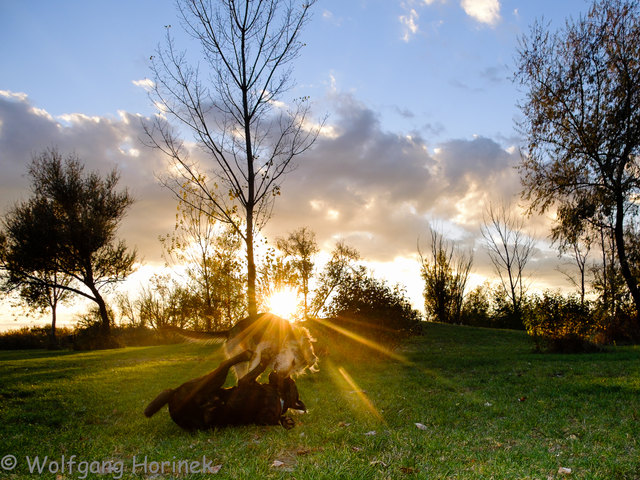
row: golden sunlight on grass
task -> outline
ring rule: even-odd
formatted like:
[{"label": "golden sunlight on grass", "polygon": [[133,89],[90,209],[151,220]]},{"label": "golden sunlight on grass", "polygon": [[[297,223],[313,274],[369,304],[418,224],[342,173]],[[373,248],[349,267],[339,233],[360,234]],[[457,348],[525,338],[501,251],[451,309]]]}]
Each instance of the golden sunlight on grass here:
[{"label": "golden sunlight on grass", "polygon": [[405,364],[412,364],[405,357],[397,353],[374,341],[356,333],[327,321],[319,318],[313,320],[314,321],[339,333],[350,339],[354,340],[371,349],[379,352],[388,357]]},{"label": "golden sunlight on grass", "polygon": [[297,293],[294,289],[288,288],[284,288],[273,293],[268,300],[268,311],[278,316],[293,322],[292,318],[300,304]]},{"label": "golden sunlight on grass", "polygon": [[370,399],[366,394],[366,393],[353,379],[346,370],[342,367],[338,367],[338,371],[343,378],[352,389],[352,393],[356,393],[361,402],[370,413],[378,420],[383,423],[386,423],[383,417]]}]

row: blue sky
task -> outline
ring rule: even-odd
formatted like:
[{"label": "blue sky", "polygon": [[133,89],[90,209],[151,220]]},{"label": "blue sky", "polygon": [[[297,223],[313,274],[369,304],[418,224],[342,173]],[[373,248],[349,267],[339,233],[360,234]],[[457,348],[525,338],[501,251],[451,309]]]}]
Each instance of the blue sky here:
[{"label": "blue sky", "polygon": [[[490,201],[518,201],[519,184],[515,168],[520,140],[513,126],[521,93],[511,80],[518,39],[535,19],[543,17],[557,27],[588,9],[583,0],[319,0],[304,34],[305,48],[295,64],[296,85],[289,96],[310,95],[316,116],[328,115],[327,123],[335,134],[320,140],[283,186],[283,193],[265,233],[270,239],[305,224],[314,230],[325,249],[340,237],[358,248],[382,276],[406,283],[416,303],[421,303],[419,270],[415,261],[416,241],[432,223],[441,225],[464,245],[477,250],[474,273],[478,279],[492,275],[478,236],[483,207]],[[92,169],[121,168],[124,183],[139,199],[122,228],[123,236],[140,251],[147,265],[159,264],[158,235],[170,231],[173,221],[173,199],[154,182],[154,173],[163,168],[163,158],[139,145],[140,119],[156,113],[140,83],[150,75],[149,60],[169,24],[181,45],[189,45],[181,33],[173,2],[157,0],[89,1],[0,0],[0,167],[0,208],[2,212],[25,195],[25,168],[32,155],[53,144],[64,151],[76,151]],[[531,231],[542,242],[530,276],[540,286],[567,286],[555,270],[558,260],[554,251],[543,247],[549,220],[536,218],[529,220]]]}]

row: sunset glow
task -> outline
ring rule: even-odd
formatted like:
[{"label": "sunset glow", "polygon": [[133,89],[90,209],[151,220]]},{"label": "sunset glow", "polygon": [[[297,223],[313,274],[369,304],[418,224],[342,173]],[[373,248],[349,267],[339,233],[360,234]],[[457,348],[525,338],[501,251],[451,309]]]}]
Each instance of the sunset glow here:
[{"label": "sunset glow", "polygon": [[271,295],[268,300],[268,310],[276,315],[293,322],[293,317],[299,305],[298,295],[296,291],[290,288],[283,288],[285,289],[278,290]]}]

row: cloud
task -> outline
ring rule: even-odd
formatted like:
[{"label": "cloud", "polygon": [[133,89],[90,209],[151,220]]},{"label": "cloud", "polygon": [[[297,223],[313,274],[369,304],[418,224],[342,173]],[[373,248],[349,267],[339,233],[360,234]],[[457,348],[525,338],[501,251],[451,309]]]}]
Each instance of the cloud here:
[{"label": "cloud", "polygon": [[88,171],[96,170],[104,174],[116,167],[121,174],[120,187],[127,188],[136,200],[122,223],[120,234],[130,246],[136,246],[146,261],[159,261],[160,251],[157,236],[171,231],[174,221],[175,202],[166,190],[162,189],[155,180],[155,174],[165,169],[165,162],[157,152],[142,146],[139,139],[144,135],[140,116],[120,112],[119,118],[91,117],[78,113],[62,115],[55,118],[42,109],[34,107],[25,94],[2,94],[0,98],[0,164],[2,168],[0,179],[0,212],[4,212],[16,202],[25,199],[29,194],[29,180],[26,175],[27,167],[32,158],[48,148],[57,148],[63,155],[74,153],[84,162]]},{"label": "cloud", "polygon": [[399,20],[403,27],[403,31],[402,38],[404,42],[409,42],[412,36],[418,32],[418,27],[417,23],[419,16],[415,9],[411,8],[407,13],[407,14],[399,16]]},{"label": "cloud", "polygon": [[496,24],[500,21],[500,4],[499,0],[461,0],[460,5],[466,13],[477,21],[492,26]]},{"label": "cloud", "polygon": [[155,82],[151,79],[145,78],[146,79],[138,80],[133,80],[132,83],[137,87],[143,88],[144,90],[148,91],[152,90],[155,86]]},{"label": "cloud", "polygon": [[377,113],[349,94],[335,92],[331,97],[334,137],[319,139],[313,149],[300,161],[297,169],[285,179],[272,221],[267,225],[268,237],[273,238],[306,224],[317,233],[319,240],[328,247],[338,238],[343,238],[359,249],[365,257],[377,261],[389,261],[399,256],[415,254],[417,236],[423,235],[433,220],[441,219],[456,223],[470,235],[477,236],[484,206],[489,201],[511,198],[519,192],[519,179],[513,167],[518,159],[517,154],[508,152],[492,139],[450,140],[432,149],[420,135],[411,136],[383,130]]},{"label": "cloud", "polygon": [[[316,232],[320,245],[329,250],[338,238],[359,249],[364,258],[392,270],[398,260],[415,258],[418,237],[424,238],[430,225],[440,222],[452,226],[468,246],[478,246],[483,211],[488,202],[516,200],[520,189],[518,174],[514,167],[520,159],[516,149],[506,149],[495,140],[488,138],[453,139],[434,145],[418,133],[393,132],[383,129],[378,113],[351,94],[334,89],[329,90],[327,99],[331,122],[325,126],[330,135],[321,135],[312,149],[299,159],[297,168],[285,178],[271,218],[263,233],[272,240],[304,225]],[[167,169],[167,161],[158,153],[139,144],[143,134],[140,116],[122,112],[116,117],[91,117],[77,113],[55,118],[31,104],[27,95],[0,95],[0,211],[4,211],[29,193],[26,168],[33,155],[53,146],[66,153],[75,152],[86,164],[87,169],[106,173],[116,166],[121,173],[121,187],[127,187],[137,200],[122,224],[119,235],[137,249],[147,264],[161,261],[158,235],[171,232],[175,221],[175,199],[156,182],[156,175]],[[479,254],[474,269],[478,272],[491,272],[483,256]],[[408,284],[420,283],[418,278],[405,278]],[[543,220],[534,220],[543,233]],[[191,154],[196,157],[201,154],[194,148]]]}]

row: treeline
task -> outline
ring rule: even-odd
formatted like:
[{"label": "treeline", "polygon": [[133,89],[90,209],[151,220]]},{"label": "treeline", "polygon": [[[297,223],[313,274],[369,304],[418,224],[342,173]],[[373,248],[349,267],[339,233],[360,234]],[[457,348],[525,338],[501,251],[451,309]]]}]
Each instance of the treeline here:
[{"label": "treeline", "polygon": [[[490,208],[482,228],[485,248],[492,262],[497,281],[492,284],[487,282],[470,290],[466,286],[473,264],[473,254],[462,251],[454,242],[447,240],[439,231],[431,231],[430,254],[420,253],[424,284],[425,310],[429,320],[445,323],[482,327],[526,330],[533,339],[537,350],[568,352],[588,350],[600,345],[622,342],[635,342],[638,338],[635,304],[622,276],[616,254],[615,241],[610,230],[601,229],[598,236],[585,243],[575,243],[569,256],[565,244],[559,245],[559,252],[568,262],[562,272],[575,287],[574,293],[563,293],[556,291],[532,292],[529,285],[528,262],[532,258],[533,240],[524,233],[524,223],[511,215],[507,207],[498,210]],[[628,251],[631,257],[640,259],[640,251],[635,251],[640,241],[629,232],[627,238]]]}]

